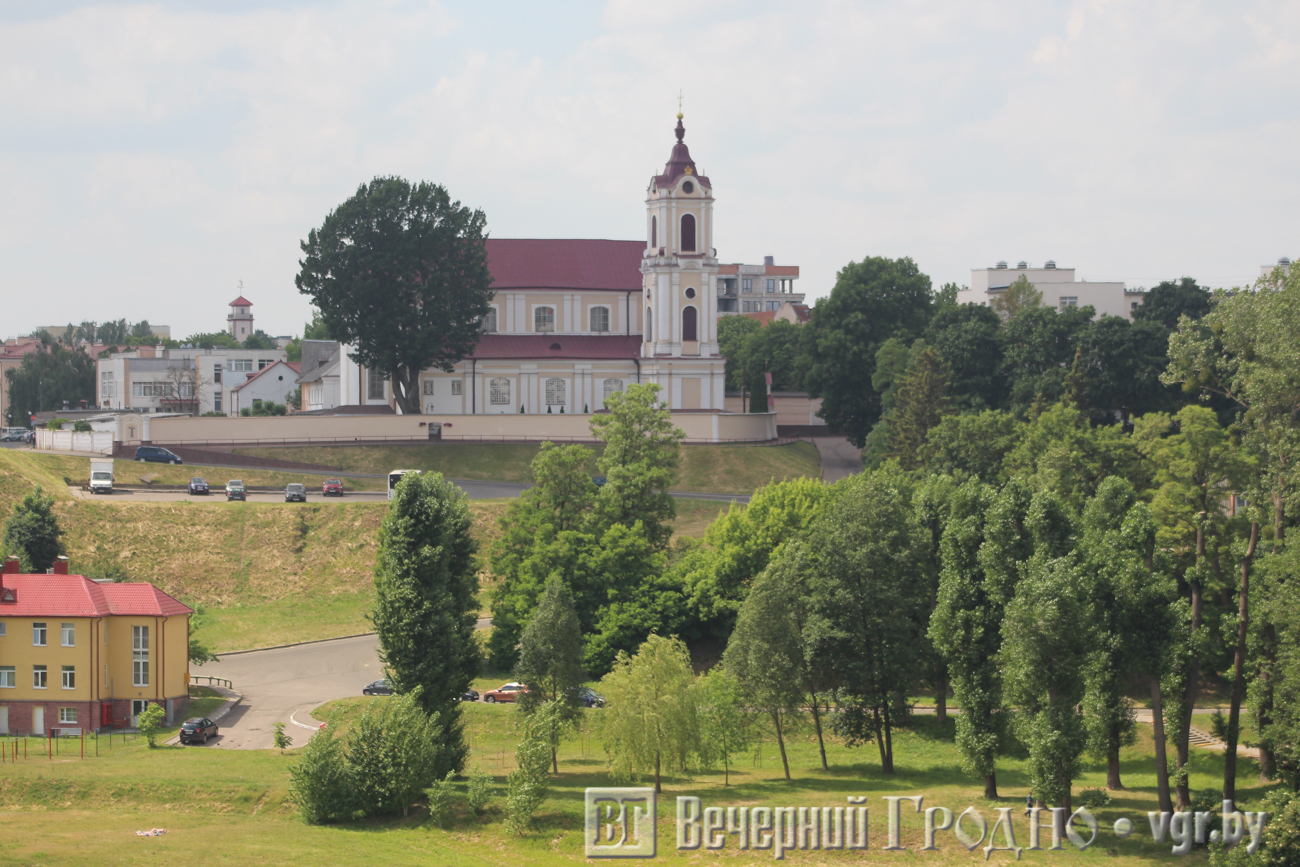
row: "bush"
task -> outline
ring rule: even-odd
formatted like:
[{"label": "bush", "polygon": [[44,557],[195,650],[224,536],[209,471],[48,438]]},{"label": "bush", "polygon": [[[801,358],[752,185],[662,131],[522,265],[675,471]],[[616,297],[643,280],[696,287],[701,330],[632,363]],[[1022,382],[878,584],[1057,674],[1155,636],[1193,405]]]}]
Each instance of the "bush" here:
[{"label": "bush", "polygon": [[474,813],[481,814],[486,810],[490,803],[493,794],[492,785],[493,781],[491,775],[477,767],[469,776],[468,780],[467,799],[468,805]]},{"label": "bush", "polygon": [[166,713],[161,705],[151,703],[138,717],[138,729],[145,738],[150,748],[155,747],[157,736],[165,721]]},{"label": "bush", "polygon": [[64,425],[68,424],[69,420],[62,418],[52,418],[46,424],[46,429],[53,431],[57,431],[62,429]]},{"label": "bush", "polygon": [[[273,738],[274,746],[282,752],[287,748],[292,745],[292,738],[285,731],[285,724],[282,722],[276,722],[273,726]],[[193,661],[195,640],[191,639],[191,661]]]},{"label": "bush", "polygon": [[548,794],[548,776],[551,764],[551,732],[562,714],[561,701],[552,701],[541,705],[525,719],[523,736],[518,745],[515,756],[518,768],[508,775],[505,825],[508,832],[522,835],[527,829],[533,816]]},{"label": "bush", "polygon": [[1108,806],[1112,800],[1109,792],[1103,788],[1095,788],[1091,789],[1085,789],[1080,792],[1078,799],[1081,804],[1091,810]]},{"label": "bush", "polygon": [[89,422],[82,420],[77,420],[73,425],[73,432],[91,432],[92,428]]},{"label": "bush", "polygon": [[418,703],[419,689],[403,695],[370,701],[352,727],[347,739],[347,759],[355,792],[367,815],[401,812],[405,816],[420,794],[434,782],[436,770],[442,759],[440,742],[441,728],[438,714],[425,714]]},{"label": "bush", "polygon": [[334,724],[332,720],[314,734],[303,751],[301,760],[290,769],[289,796],[298,806],[303,819],[309,824],[320,824],[351,818],[357,811],[357,804],[351,784],[350,773],[342,742],[334,736]]},{"label": "bush", "polygon": [[1277,790],[1268,795],[1259,809],[1268,813],[1262,844],[1253,856],[1247,854],[1245,844],[1249,839],[1248,835],[1241,844],[1229,849],[1215,843],[1210,844],[1209,867],[1300,867],[1300,794]]},{"label": "bush", "polygon": [[443,779],[434,781],[426,792],[426,801],[430,820],[441,826],[445,826],[452,815],[455,794],[454,783],[455,771],[449,771]]}]

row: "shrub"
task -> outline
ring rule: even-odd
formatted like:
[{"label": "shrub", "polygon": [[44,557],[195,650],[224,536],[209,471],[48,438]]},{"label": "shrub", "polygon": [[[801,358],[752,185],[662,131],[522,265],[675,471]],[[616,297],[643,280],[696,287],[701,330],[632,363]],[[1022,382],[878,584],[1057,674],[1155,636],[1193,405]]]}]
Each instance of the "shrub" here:
[{"label": "shrub", "polygon": [[157,736],[165,720],[166,713],[161,705],[151,703],[138,717],[138,729],[145,738],[150,748],[155,747]]},{"label": "shrub", "polygon": [[82,420],[76,420],[73,425],[73,432],[91,432],[92,428],[89,422]]},{"label": "shrub", "polygon": [[367,815],[401,812],[405,816],[420,794],[433,783],[441,757],[439,714],[424,714],[418,702],[420,689],[402,695],[370,701],[352,727],[347,738],[347,759],[355,792]]},{"label": "shrub", "polygon": [[448,772],[442,780],[435,780],[426,792],[426,801],[430,820],[445,827],[452,814],[455,794],[454,784],[455,770]]},{"label": "shrub", "polygon": [[1245,844],[1249,838],[1231,849],[1226,849],[1220,844],[1210,843],[1209,867],[1300,867],[1300,794],[1277,790],[1268,795],[1259,809],[1268,813],[1262,844],[1253,856],[1247,854]]},{"label": "shrub", "polygon": [[60,418],[53,418],[46,423],[46,427],[48,430],[55,431],[61,430],[69,421],[68,419]]},{"label": "shrub", "polygon": [[493,794],[492,785],[492,776],[480,768],[477,768],[470,773],[468,780],[467,799],[468,805],[474,813],[481,814],[486,810],[490,803]]},{"label": "shrub", "polygon": [[357,803],[351,783],[351,776],[342,742],[333,735],[334,725],[332,719],[326,726],[315,732],[302,753],[302,758],[290,770],[289,796],[298,806],[303,819],[309,824],[320,824],[351,818],[357,811]]},{"label": "shrub", "polygon": [[509,832],[522,835],[527,829],[533,816],[548,793],[548,775],[551,763],[551,732],[562,713],[561,701],[551,701],[543,704],[525,718],[523,735],[516,750],[517,769],[509,774],[507,780],[506,814],[505,825]]},{"label": "shrub", "polygon": [[1092,789],[1085,789],[1080,792],[1078,799],[1082,805],[1090,809],[1095,809],[1105,807],[1109,805],[1111,801],[1111,795],[1105,788],[1094,788]]}]

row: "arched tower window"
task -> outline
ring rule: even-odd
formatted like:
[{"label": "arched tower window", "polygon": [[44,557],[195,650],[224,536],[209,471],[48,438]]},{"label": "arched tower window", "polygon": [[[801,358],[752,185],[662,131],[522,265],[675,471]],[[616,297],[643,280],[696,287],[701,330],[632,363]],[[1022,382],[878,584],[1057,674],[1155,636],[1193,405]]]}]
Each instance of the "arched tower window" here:
[{"label": "arched tower window", "polygon": [[657,240],[657,215],[652,215],[651,227],[650,246],[653,248],[657,249],[658,245]]},{"label": "arched tower window", "polygon": [[681,237],[680,250],[684,252],[694,252],[696,249],[696,224],[695,217],[691,214],[685,214],[681,220]]},{"label": "arched tower window", "polygon": [[682,316],[682,341],[697,341],[697,309],[692,306],[688,306],[683,309]]}]

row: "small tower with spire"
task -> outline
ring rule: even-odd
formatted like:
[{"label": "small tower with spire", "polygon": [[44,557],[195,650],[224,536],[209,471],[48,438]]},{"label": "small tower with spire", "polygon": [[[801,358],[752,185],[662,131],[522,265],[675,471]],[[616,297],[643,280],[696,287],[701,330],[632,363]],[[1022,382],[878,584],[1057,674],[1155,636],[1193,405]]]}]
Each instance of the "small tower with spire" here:
[{"label": "small tower with spire", "polygon": [[[251,310],[252,303],[241,295],[229,304],[231,310],[228,316],[228,328],[229,334],[241,343],[254,333],[254,320]],[[242,290],[242,280],[239,286]]]},{"label": "small tower with spire", "polygon": [[674,146],[663,172],[652,177],[647,190],[647,245],[642,264],[644,295],[643,358],[670,357],[695,358],[718,356],[716,282],[718,263],[713,245],[712,186],[708,177],[700,175],[684,141],[685,130],[679,104]]}]

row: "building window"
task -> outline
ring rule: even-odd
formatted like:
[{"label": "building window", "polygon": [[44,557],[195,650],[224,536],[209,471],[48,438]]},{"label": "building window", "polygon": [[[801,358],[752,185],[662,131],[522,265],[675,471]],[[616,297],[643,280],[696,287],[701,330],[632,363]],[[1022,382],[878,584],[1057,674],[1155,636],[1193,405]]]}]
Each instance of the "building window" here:
[{"label": "building window", "polygon": [[258,359],[258,370],[261,370],[275,363],[275,359]]},{"label": "building window", "polygon": [[766,304],[766,309],[769,311],[775,311],[779,310],[780,302],[776,301],[767,301]]},{"label": "building window", "polygon": [[694,252],[696,249],[696,222],[695,217],[691,214],[684,214],[681,220],[681,238],[680,249],[684,252]]},{"label": "building window", "polygon": [[46,646],[47,642],[47,624],[44,622],[35,622],[32,624],[33,638],[33,646]]},{"label": "building window", "polygon": [[753,282],[752,278],[747,277],[742,279],[742,286],[743,292],[747,293],[752,292],[753,288]]},{"label": "building window", "polygon": [[511,385],[510,380],[506,378],[492,378],[489,384],[489,400],[492,405],[508,405],[512,402],[510,397]]},{"label": "building window", "polygon": [[483,330],[487,333],[493,333],[498,331],[498,314],[496,308],[492,306],[484,318]]},{"label": "building window", "polygon": [[7,623],[0,620],[0,637],[5,637],[7,633]]},{"label": "building window", "polygon": [[658,247],[657,238],[657,216],[652,215],[650,241],[650,245],[653,249]]},{"label": "building window", "polygon": [[435,391],[434,380],[430,379],[425,379],[423,382],[423,394],[427,396],[434,395]]},{"label": "building window", "polygon": [[47,689],[47,673],[46,666],[42,665],[35,665],[33,668],[33,688],[38,689]]},{"label": "building window", "polygon": [[75,647],[75,625],[72,623],[61,623],[61,645],[65,647]]},{"label": "building window", "polygon": [[682,341],[697,341],[697,309],[691,305],[683,309],[682,316]]},{"label": "building window", "polygon": [[153,397],[157,398],[169,396],[168,391],[168,383],[164,382],[132,382],[132,395],[138,397]]},{"label": "building window", "polygon": [[62,689],[75,689],[75,666],[62,666],[61,672],[62,676]]},{"label": "building window", "polygon": [[77,709],[74,707],[61,707],[59,710],[59,724],[76,724],[77,720]]},{"label": "building window", "polygon": [[451,394],[454,396],[461,396],[463,393],[463,380],[459,379],[451,380]]},{"label": "building window", "polygon": [[115,397],[115,381],[111,372],[106,372],[101,375],[101,398]]},{"label": "building window", "polygon": [[147,626],[132,626],[133,670],[133,686],[149,686],[149,634]]},{"label": "building window", "polygon": [[534,327],[536,332],[553,332],[555,329],[555,311],[553,307],[544,306],[535,308],[534,315]]},{"label": "building window", "polygon": [[545,380],[545,401],[548,406],[565,406],[566,384],[565,380],[558,378],[549,378]]},{"label": "building window", "polygon": [[228,369],[234,372],[251,372],[253,368],[253,359],[248,358],[246,359],[230,359]]},{"label": "building window", "polygon": [[213,406],[215,412],[222,412],[222,393],[219,389],[214,391]]},{"label": "building window", "polygon": [[367,369],[367,399],[372,400],[383,400],[385,396],[384,391],[384,378],[382,372],[371,369]]},{"label": "building window", "polygon": [[220,384],[222,381],[223,366],[220,364],[214,364],[213,369],[213,384]]},{"label": "building window", "polygon": [[623,391],[623,382],[621,379],[612,378],[603,380],[603,397],[606,401],[612,394]]},{"label": "building window", "polygon": [[1140,305],[1141,302],[1131,302],[1131,311],[1136,311]]},{"label": "building window", "polygon": [[610,311],[608,307],[592,307],[589,312],[589,321],[590,331],[595,332],[608,332],[610,329]]},{"label": "building window", "polygon": [[775,279],[767,278],[765,287],[767,293],[774,293],[776,290],[776,283]]},{"label": "building window", "polygon": [[1076,308],[1078,300],[1076,296],[1061,296],[1059,299],[1059,306],[1062,311],[1068,308]]},{"label": "building window", "polygon": [[0,688],[16,688],[16,671],[15,666],[0,666]]}]

